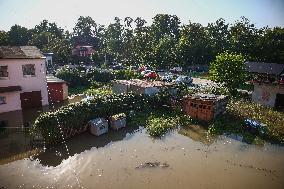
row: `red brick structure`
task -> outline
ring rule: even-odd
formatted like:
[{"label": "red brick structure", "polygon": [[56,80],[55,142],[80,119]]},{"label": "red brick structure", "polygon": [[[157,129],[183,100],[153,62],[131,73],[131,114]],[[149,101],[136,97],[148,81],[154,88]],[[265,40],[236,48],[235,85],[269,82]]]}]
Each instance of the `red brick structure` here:
[{"label": "red brick structure", "polygon": [[68,87],[66,82],[65,81],[55,77],[51,76],[47,76],[47,82],[48,94],[48,98],[49,102],[60,102],[67,99],[68,97]]},{"label": "red brick structure", "polygon": [[203,121],[209,122],[211,121],[217,116],[225,112],[228,100],[227,96],[222,95],[218,95],[198,94],[194,94],[196,95],[185,96],[183,99],[183,110],[185,113],[193,118]]}]

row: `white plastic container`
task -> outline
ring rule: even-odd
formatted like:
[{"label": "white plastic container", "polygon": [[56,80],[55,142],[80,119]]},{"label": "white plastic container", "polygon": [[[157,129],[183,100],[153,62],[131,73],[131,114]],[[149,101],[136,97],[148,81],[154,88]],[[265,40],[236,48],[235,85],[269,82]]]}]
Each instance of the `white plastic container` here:
[{"label": "white plastic container", "polygon": [[127,127],[126,126],[126,115],[124,113],[120,114],[114,115],[110,117],[110,125],[112,129],[117,130],[121,128]]},{"label": "white plastic container", "polygon": [[99,136],[103,134],[108,132],[108,121],[106,119],[102,118],[99,118],[91,120],[88,122],[88,125],[90,133],[96,136]]}]

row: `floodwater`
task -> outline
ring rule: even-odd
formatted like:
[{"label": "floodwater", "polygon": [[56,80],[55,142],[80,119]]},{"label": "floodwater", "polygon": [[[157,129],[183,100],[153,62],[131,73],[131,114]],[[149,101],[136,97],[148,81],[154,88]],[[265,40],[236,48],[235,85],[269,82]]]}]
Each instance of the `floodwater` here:
[{"label": "floodwater", "polygon": [[22,153],[26,156],[26,153],[32,150],[33,148],[31,145],[31,137],[28,130],[30,126],[42,112],[53,111],[63,106],[71,103],[78,102],[84,98],[84,95],[77,95],[62,102],[51,104],[51,105],[38,108],[27,109],[3,113],[0,114],[0,164],[2,164],[3,160]]},{"label": "floodwater", "polygon": [[86,133],[77,136],[58,147],[46,151],[32,158],[20,160],[0,166],[0,188],[106,188],[205,188],[259,188],[284,188],[284,147],[276,145],[265,144],[261,146],[250,145],[224,136],[213,138],[207,136],[205,130],[197,126],[171,132],[161,139],[154,139],[148,136],[144,128],[127,128],[96,137]]}]

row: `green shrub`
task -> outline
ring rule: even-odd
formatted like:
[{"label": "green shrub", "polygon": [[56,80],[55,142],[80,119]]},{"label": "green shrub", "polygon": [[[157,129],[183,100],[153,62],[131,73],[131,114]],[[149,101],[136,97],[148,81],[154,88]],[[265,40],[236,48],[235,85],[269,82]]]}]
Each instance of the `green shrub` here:
[{"label": "green shrub", "polygon": [[114,76],[115,79],[119,80],[128,79],[126,80],[133,79],[137,79],[142,78],[141,74],[133,70],[128,69],[126,70],[118,70],[113,72]]},{"label": "green shrub", "polygon": [[212,80],[219,83],[224,83],[225,87],[229,89],[230,93],[234,95],[236,93],[238,86],[244,82],[246,78],[245,67],[244,61],[245,61],[244,57],[241,55],[236,54],[232,53],[225,52],[216,56],[216,60],[211,63],[209,73]]},{"label": "green shrub", "polygon": [[60,69],[56,72],[55,76],[61,79],[62,79],[67,82],[70,87],[82,86],[86,86],[89,85],[88,77],[87,79],[82,72],[78,69],[73,69],[63,68],[61,69]]},{"label": "green shrub", "polygon": [[57,143],[63,140],[62,134],[64,135],[71,130],[75,131],[80,129],[85,126],[88,121],[94,118],[101,117],[108,117],[115,114],[123,112],[127,112],[131,110],[145,110],[150,108],[148,102],[148,97],[143,95],[125,94],[111,94],[109,95],[95,95],[94,100],[83,102],[83,101],[65,106],[54,112],[50,112],[42,113],[36,120],[32,128],[32,132],[36,132],[40,131],[45,139],[45,144],[52,144]]}]

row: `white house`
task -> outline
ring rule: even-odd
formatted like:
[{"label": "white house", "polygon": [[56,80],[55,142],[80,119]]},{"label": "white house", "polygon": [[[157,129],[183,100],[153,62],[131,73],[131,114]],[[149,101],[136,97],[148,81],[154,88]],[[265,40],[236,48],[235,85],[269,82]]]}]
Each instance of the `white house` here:
[{"label": "white house", "polygon": [[40,50],[33,46],[0,46],[0,113],[24,109],[25,108],[39,107],[40,106],[48,105],[48,97],[46,77],[45,57],[41,54]]}]

